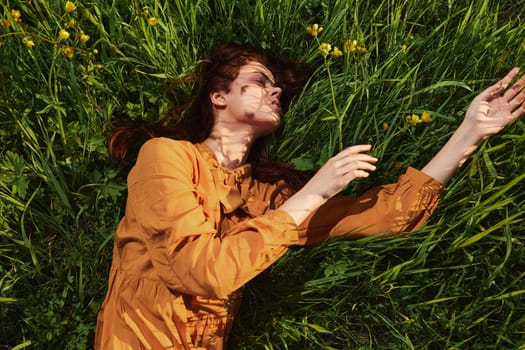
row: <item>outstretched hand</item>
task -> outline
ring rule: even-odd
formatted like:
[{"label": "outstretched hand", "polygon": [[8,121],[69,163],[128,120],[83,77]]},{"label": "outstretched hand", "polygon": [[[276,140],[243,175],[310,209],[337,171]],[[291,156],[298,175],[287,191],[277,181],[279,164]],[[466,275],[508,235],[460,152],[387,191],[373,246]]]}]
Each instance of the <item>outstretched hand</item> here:
[{"label": "outstretched hand", "polygon": [[464,121],[480,140],[484,139],[499,132],[506,126],[525,112],[525,75],[516,81],[510,88],[506,89],[515,76],[519,73],[519,68],[513,68],[505,77],[486,89],[473,99],[466,113]]},{"label": "outstretched hand", "polygon": [[368,177],[370,172],[376,169],[375,165],[377,158],[365,153],[370,150],[371,145],[354,145],[343,150],[328,160],[325,164],[312,178],[307,184],[305,188],[326,199],[335,195],[347,186],[353,179]]},{"label": "outstretched hand", "polygon": [[443,147],[421,171],[424,172],[442,184],[446,184],[457,168],[463,164],[479,145],[481,141],[499,132],[525,112],[525,75],[518,79],[511,87],[507,88],[511,82],[518,74],[520,68],[513,68],[505,77],[486,89],[473,99],[462,123]]},{"label": "outstretched hand", "polygon": [[371,145],[355,145],[345,149],[327,161],[302,189],[296,193],[281,205],[280,209],[286,212],[299,224],[313,211],[325,202],[343,189],[354,179],[368,177],[370,171],[374,171],[376,167],[377,158],[365,153],[370,150]]}]

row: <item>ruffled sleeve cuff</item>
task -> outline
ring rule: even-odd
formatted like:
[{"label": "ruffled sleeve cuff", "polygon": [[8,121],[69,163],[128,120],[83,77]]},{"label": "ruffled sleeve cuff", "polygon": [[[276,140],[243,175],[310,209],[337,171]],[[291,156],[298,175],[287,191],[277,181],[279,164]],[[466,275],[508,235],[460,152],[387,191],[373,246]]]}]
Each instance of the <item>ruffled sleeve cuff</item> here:
[{"label": "ruffled sleeve cuff", "polygon": [[433,178],[417,169],[410,167],[405,173],[401,175],[396,183],[375,187],[357,197],[341,196],[332,198],[306,219],[298,228],[300,245],[316,244],[330,238],[349,234],[353,237],[367,236],[379,233],[396,234],[415,230],[425,223],[437,206],[444,186]]},{"label": "ruffled sleeve cuff", "polygon": [[270,210],[265,216],[270,220],[276,223],[281,223],[282,227],[282,232],[286,241],[288,245],[294,245],[298,244],[299,240],[297,226],[293,218],[286,212],[282,210],[276,209],[278,210]]},{"label": "ruffled sleeve cuff", "polygon": [[437,195],[441,194],[444,190],[444,186],[439,182],[430,176],[417,169],[409,166],[407,170],[403,176],[409,177],[411,182],[416,186],[420,186],[422,190],[429,191]]}]

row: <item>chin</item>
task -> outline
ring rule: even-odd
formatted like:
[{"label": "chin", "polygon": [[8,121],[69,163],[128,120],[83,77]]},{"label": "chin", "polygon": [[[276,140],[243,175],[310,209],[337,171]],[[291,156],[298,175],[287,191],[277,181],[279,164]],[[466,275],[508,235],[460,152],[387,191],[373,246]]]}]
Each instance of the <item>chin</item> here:
[{"label": "chin", "polygon": [[280,125],[281,121],[280,114],[276,112],[270,112],[263,115],[259,114],[260,115],[252,115],[251,123],[258,132],[259,136],[265,136],[275,131]]},{"label": "chin", "polygon": [[280,123],[275,123],[271,125],[269,125],[261,132],[261,136],[266,136],[271,134],[279,127]]}]

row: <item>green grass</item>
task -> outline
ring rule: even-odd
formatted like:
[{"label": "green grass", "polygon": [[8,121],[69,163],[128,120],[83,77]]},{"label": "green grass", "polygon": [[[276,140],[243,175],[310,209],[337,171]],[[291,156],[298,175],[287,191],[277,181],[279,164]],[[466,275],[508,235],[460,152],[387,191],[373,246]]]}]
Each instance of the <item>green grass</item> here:
[{"label": "green grass", "polygon": [[[515,66],[525,66],[525,2],[477,0],[446,1],[272,0],[74,1],[78,8],[68,15],[64,10],[65,1],[3,1],[0,5],[0,254],[0,343],[30,349],[91,349],[96,316],[104,296],[112,246],[112,235],[124,208],[126,169],[108,158],[107,143],[112,117],[125,115],[132,120],[154,121],[187,100],[193,88],[191,74],[199,60],[212,46],[224,41],[248,42],[311,64],[316,69],[269,148],[270,154],[312,172],[341,146],[370,141],[380,161],[374,176],[351,184],[344,194],[354,195],[376,185],[394,181],[407,166],[422,167],[456,128],[473,96]],[[525,349],[525,123],[519,120],[483,144],[451,181],[435,214],[425,226],[410,237],[329,242],[309,249],[295,249],[247,286],[242,308],[230,341],[230,349]],[[315,22],[325,27],[317,38],[345,51],[343,57],[327,57],[334,90],[332,97],[327,70],[315,40],[304,29]],[[407,114],[431,114],[433,122],[411,126],[406,121]],[[366,54],[352,55],[342,48],[349,38],[366,48]],[[57,40],[59,29],[67,29],[71,35],[67,40]],[[23,17],[16,23],[10,10],[19,9]],[[75,48],[74,58],[65,57],[64,47]],[[81,32],[91,36],[85,44],[79,42]],[[159,19],[156,27],[148,24],[149,16]],[[24,38],[34,41],[33,49],[26,48]],[[334,116],[333,96],[340,115]]]}]

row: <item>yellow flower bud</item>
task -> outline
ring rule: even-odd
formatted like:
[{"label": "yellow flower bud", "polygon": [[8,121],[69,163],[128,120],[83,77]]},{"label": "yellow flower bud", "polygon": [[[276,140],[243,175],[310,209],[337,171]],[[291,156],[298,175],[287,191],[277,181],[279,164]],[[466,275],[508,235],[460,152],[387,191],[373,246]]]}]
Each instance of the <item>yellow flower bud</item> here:
[{"label": "yellow flower bud", "polygon": [[63,51],[66,57],[70,59],[72,59],[74,56],[75,52],[74,48],[66,46],[66,47],[63,48]]},{"label": "yellow flower bud", "polygon": [[332,53],[332,55],[338,57],[343,55],[343,54],[338,47],[334,46]]},{"label": "yellow flower bud", "polygon": [[16,22],[20,22],[21,21],[21,17],[22,15],[20,10],[16,9],[12,9],[11,11],[11,15]]},{"label": "yellow flower bud", "polygon": [[355,47],[354,42],[351,40],[349,39],[345,41],[344,45],[345,49],[346,49],[350,52],[352,53],[352,51]]},{"label": "yellow flower bud", "polygon": [[366,48],[359,45],[358,44],[357,40],[353,40],[350,39],[346,40],[344,46],[346,50],[353,54],[363,54],[367,52]]},{"label": "yellow flower bud", "polygon": [[432,118],[430,114],[426,111],[421,114],[421,121],[424,123],[428,123],[432,122]]},{"label": "yellow flower bud", "polygon": [[389,126],[387,122],[383,122],[382,125],[382,127],[383,131],[387,131],[389,128]]},{"label": "yellow flower bud", "polygon": [[59,32],[58,36],[59,40],[65,40],[69,38],[70,37],[70,33],[66,30],[65,29],[61,29]]},{"label": "yellow flower bud", "polygon": [[306,27],[306,31],[312,36],[315,37],[324,29],[323,27],[318,25],[319,24],[314,24]]},{"label": "yellow flower bud", "polygon": [[328,43],[321,43],[319,47],[319,49],[323,55],[323,56],[327,56],[331,50],[331,45]]},{"label": "yellow flower bud", "polygon": [[71,18],[68,22],[68,27],[75,27],[77,23],[77,21],[73,18]]},{"label": "yellow flower bud", "polygon": [[72,2],[68,0],[69,1],[66,1],[64,8],[65,12],[70,13],[76,10],[77,6]]},{"label": "yellow flower bud", "polygon": [[81,34],[79,39],[82,44],[84,44],[90,40],[90,36],[86,34],[82,33]]},{"label": "yellow flower bud", "polygon": [[0,25],[1,27],[10,28],[12,25],[9,19],[5,18],[7,19],[0,19]]},{"label": "yellow flower bud", "polygon": [[413,114],[406,117],[407,122],[411,125],[414,126],[421,123],[422,122],[420,118],[417,114]]},{"label": "yellow flower bud", "polygon": [[27,48],[31,49],[33,48],[35,44],[33,40],[28,37],[25,37],[23,40],[23,42]]},{"label": "yellow flower bud", "polygon": [[150,26],[155,26],[159,23],[158,22],[157,18],[153,17],[149,17],[147,21]]}]

